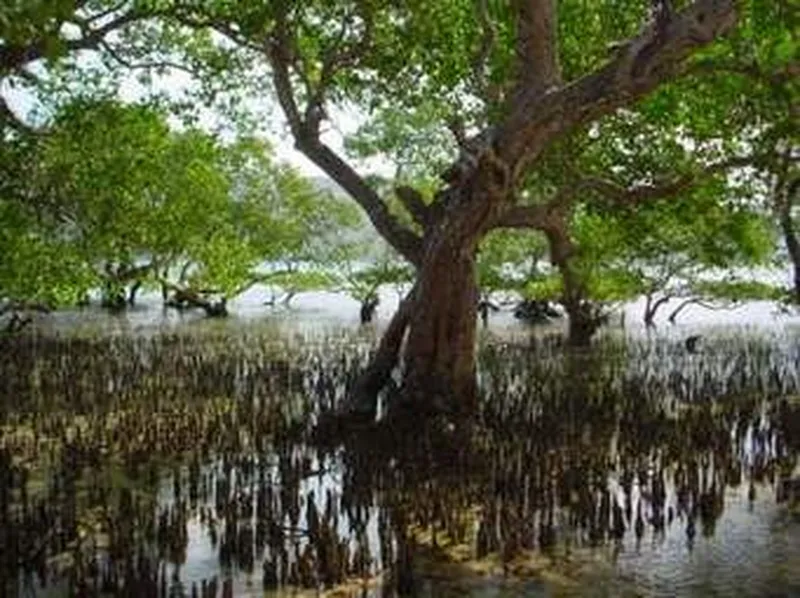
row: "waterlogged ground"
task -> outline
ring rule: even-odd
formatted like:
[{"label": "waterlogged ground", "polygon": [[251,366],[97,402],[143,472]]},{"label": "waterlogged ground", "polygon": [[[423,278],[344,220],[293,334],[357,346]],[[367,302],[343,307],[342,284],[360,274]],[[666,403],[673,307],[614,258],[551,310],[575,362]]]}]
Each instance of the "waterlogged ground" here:
[{"label": "waterlogged ground", "polygon": [[480,382],[485,395],[479,421],[466,427],[439,416],[426,421],[412,413],[388,426],[366,427],[344,437],[318,432],[316,422],[341,401],[369,354],[372,332],[236,323],[223,326],[173,327],[168,332],[42,335],[0,340],[0,569],[5,593],[12,596],[109,595],[148,596],[390,596],[400,593],[424,596],[800,596],[800,516],[785,503],[775,503],[780,478],[797,474],[800,449],[800,347],[796,326],[779,325],[746,332],[729,327],[708,333],[698,355],[687,354],[679,337],[608,337],[590,354],[566,354],[557,341],[538,335],[487,333],[480,355]]}]

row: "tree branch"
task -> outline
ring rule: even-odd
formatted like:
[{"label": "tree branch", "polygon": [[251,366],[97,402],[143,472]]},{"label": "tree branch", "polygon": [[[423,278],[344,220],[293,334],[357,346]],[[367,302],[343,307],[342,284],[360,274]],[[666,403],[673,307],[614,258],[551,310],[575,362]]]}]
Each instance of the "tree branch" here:
[{"label": "tree branch", "polygon": [[416,190],[408,186],[399,186],[395,188],[395,193],[414,220],[418,224],[424,228],[429,224],[430,216],[430,212],[428,207],[424,202],[421,194]]},{"label": "tree branch", "polygon": [[344,17],[337,43],[334,47],[325,52],[318,86],[309,105],[316,105],[321,106],[325,95],[335,75],[340,69],[352,66],[369,51],[373,38],[373,20],[366,15],[362,15],[364,19],[365,27],[363,35],[355,44],[344,44],[342,40],[350,23],[350,18]]},{"label": "tree branch", "polygon": [[557,43],[557,19],[556,0],[515,0],[513,6],[516,24],[516,47],[518,66],[518,92],[538,96],[553,85],[559,84],[561,79]]},{"label": "tree branch", "polygon": [[549,203],[530,206],[514,206],[507,210],[498,220],[495,225],[496,228],[518,228],[543,229],[549,224],[551,207]]},{"label": "tree branch", "polygon": [[[501,125],[495,142],[498,157],[513,168],[518,177],[522,173],[525,164],[539,155],[552,140],[578,125],[594,120],[623,106],[629,105],[653,90],[660,84],[680,73],[684,60],[697,49],[708,44],[732,27],[736,22],[735,0],[696,0],[690,6],[673,16],[667,23],[655,22],[644,28],[641,34],[621,46],[612,60],[596,71],[558,89],[541,94],[538,87],[529,88],[517,96],[509,115]],[[545,55],[543,49],[534,55]]]},{"label": "tree branch", "polygon": [[[143,10],[133,8],[128,11],[95,28],[90,27],[97,19],[113,13],[106,11],[87,19],[72,18],[58,23],[73,22],[81,29],[81,37],[77,39],[62,39],[62,55],[81,50],[90,50],[97,49],[99,45],[109,34],[137,21],[161,15],[166,13],[165,9]],[[44,37],[44,32],[38,32],[41,36],[24,45],[3,45],[0,49],[0,70],[5,75],[16,72],[26,65],[44,57],[48,46]],[[57,26],[54,31],[59,31]]]},{"label": "tree branch", "polygon": [[770,72],[764,70],[754,61],[749,64],[732,60],[704,59],[693,63],[685,73],[694,75],[705,76],[716,74],[734,74],[744,76],[754,80],[774,85],[782,85],[800,79],[800,62],[793,62],[786,65],[781,69]]},{"label": "tree branch", "polygon": [[497,228],[530,228],[544,230],[552,221],[552,214],[568,208],[584,193],[593,192],[616,206],[634,207],[652,201],[669,198],[689,190],[709,177],[732,168],[761,165],[767,162],[775,154],[760,154],[751,156],[735,157],[705,166],[698,172],[681,175],[670,180],[627,187],[615,181],[594,175],[586,175],[579,178],[576,182],[561,189],[548,202],[530,206],[514,206],[507,210],[493,225]]},{"label": "tree branch", "polygon": [[674,309],[668,317],[669,324],[675,324],[677,316],[688,307],[692,305],[697,305],[706,309],[715,311],[735,309],[742,306],[741,304],[735,300],[731,300],[727,303],[720,305],[714,305],[699,297],[695,297],[693,298],[685,299]]},{"label": "tree branch", "polygon": [[483,32],[478,51],[473,61],[472,68],[474,81],[479,95],[487,102],[497,102],[499,99],[498,89],[494,86],[490,86],[487,81],[486,73],[486,69],[496,42],[497,34],[497,29],[488,12],[487,0],[476,0],[478,16]]},{"label": "tree branch", "polygon": [[147,69],[171,69],[184,72],[193,75],[198,75],[197,71],[186,65],[172,61],[166,60],[138,62],[131,62],[125,58],[105,40],[101,40],[98,44],[98,48],[102,49],[105,52],[115,61],[120,65],[130,70]]},{"label": "tree branch", "polygon": [[272,66],[273,79],[279,103],[289,123],[297,148],[326,173],[361,206],[378,232],[404,257],[413,264],[420,265],[422,258],[422,243],[419,237],[403,225],[390,213],[387,205],[356,171],[328,146],[320,140],[319,118],[301,110],[297,103],[290,71],[292,56],[289,30],[285,18],[278,20],[274,35],[267,47],[269,60]]},{"label": "tree branch", "polygon": [[711,177],[731,169],[752,166],[762,166],[775,157],[774,153],[737,156],[706,165],[701,165],[697,171],[676,176],[669,180],[663,180],[648,184],[643,184],[627,187],[609,179],[591,175],[582,177],[578,183],[573,187],[574,192],[592,191],[616,205],[633,207],[651,201],[673,197],[685,192],[702,183]]}]

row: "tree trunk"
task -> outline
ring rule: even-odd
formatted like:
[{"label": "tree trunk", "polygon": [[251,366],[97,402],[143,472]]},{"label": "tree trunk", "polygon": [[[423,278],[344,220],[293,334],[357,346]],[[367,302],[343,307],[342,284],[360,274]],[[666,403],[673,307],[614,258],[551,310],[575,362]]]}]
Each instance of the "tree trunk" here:
[{"label": "tree trunk", "polygon": [[558,269],[562,279],[563,291],[561,301],[568,315],[568,345],[575,348],[586,348],[590,346],[592,338],[606,318],[595,309],[591,301],[586,298],[588,294],[585,283],[574,267],[574,261],[577,251],[568,231],[568,214],[556,212],[550,216],[550,220],[542,229],[548,240],[551,261]]},{"label": "tree trunk", "polygon": [[389,325],[381,339],[377,349],[366,370],[360,377],[349,394],[348,400],[341,412],[345,415],[356,415],[373,421],[377,413],[377,398],[379,393],[387,384],[393,371],[398,364],[401,348],[412,313],[416,291],[416,287],[411,290],[407,297],[402,300]]},{"label": "tree trunk", "polygon": [[781,215],[780,220],[781,228],[793,268],[793,299],[796,305],[800,305],[800,240],[795,230],[791,216],[791,202],[787,200],[786,207]]},{"label": "tree trunk", "polygon": [[436,410],[444,409],[454,414],[471,414],[477,405],[477,391],[475,345],[476,339],[478,290],[475,266],[477,238],[457,238],[444,238],[429,250],[419,271],[415,299],[404,356],[405,365],[404,396],[413,402],[424,401]]},{"label": "tree trunk", "polygon": [[101,306],[112,311],[123,311],[127,306],[127,298],[126,300],[124,289],[120,289],[117,285],[107,284],[102,294],[101,301]]},{"label": "tree trunk", "polygon": [[392,370],[399,364],[402,350],[403,383],[396,397],[387,395],[389,417],[404,411],[419,415],[445,413],[459,417],[470,417],[477,407],[476,357],[477,311],[478,290],[475,263],[477,238],[469,240],[443,239],[427,255],[417,275],[416,283],[395,313],[370,363],[357,382],[340,414],[346,417],[374,419],[377,408],[377,395],[389,385]]},{"label": "tree trunk", "polygon": [[646,302],[644,310],[643,319],[644,324],[647,328],[651,328],[655,326],[654,319],[655,315],[655,311],[652,307],[652,294],[648,293],[646,296]]},{"label": "tree trunk", "polygon": [[602,318],[598,317],[588,302],[579,300],[573,300],[565,302],[564,306],[568,316],[568,345],[575,348],[588,348],[591,344],[591,340],[599,328],[602,322]]},{"label": "tree trunk", "polygon": [[133,306],[135,305],[137,295],[142,285],[142,280],[137,280],[133,282],[133,283],[129,291],[128,298],[128,305]]}]

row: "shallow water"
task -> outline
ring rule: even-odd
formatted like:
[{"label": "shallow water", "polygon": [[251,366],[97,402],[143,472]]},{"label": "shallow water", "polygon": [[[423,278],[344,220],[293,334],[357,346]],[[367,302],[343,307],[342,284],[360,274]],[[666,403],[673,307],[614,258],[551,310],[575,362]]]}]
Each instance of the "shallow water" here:
[{"label": "shallow water", "polygon": [[[592,355],[568,356],[546,336],[527,337],[520,327],[501,321],[484,335],[480,375],[485,397],[479,423],[466,429],[435,418],[426,424],[417,416],[391,429],[370,429],[331,445],[313,434],[313,423],[342,399],[366,357],[376,332],[337,327],[350,316],[320,306],[269,317],[244,315],[230,322],[175,326],[144,310],[116,318],[122,325],[99,337],[90,333],[109,329],[108,316],[64,315],[54,326],[61,336],[5,341],[0,354],[0,408],[2,468],[3,566],[11,595],[98,595],[103,584],[124,595],[189,595],[217,577],[217,595],[264,595],[263,562],[279,586],[272,595],[287,595],[287,585],[305,585],[312,595],[328,582],[351,578],[352,595],[391,595],[407,576],[420,596],[800,596],[800,520],[775,501],[775,486],[780,476],[795,471],[800,447],[800,343],[790,320],[766,321],[744,331],[705,322],[706,343],[698,356],[683,352],[680,328],[658,338],[609,336]],[[24,562],[30,574],[15,577],[16,562]],[[45,589],[35,570],[49,579]]]}]

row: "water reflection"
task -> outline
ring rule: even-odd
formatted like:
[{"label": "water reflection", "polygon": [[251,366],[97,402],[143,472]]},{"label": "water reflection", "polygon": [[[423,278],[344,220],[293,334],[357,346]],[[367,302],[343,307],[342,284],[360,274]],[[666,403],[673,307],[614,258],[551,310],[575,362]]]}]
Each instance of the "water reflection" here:
[{"label": "water reflection", "polygon": [[424,421],[412,414],[361,428],[341,438],[320,437],[314,424],[345,397],[369,355],[369,344],[340,336],[286,343],[268,334],[217,333],[199,336],[176,333],[144,337],[27,337],[0,341],[0,555],[4,587],[12,595],[224,596],[336,589],[339,595],[585,595],[790,593],[800,589],[800,525],[773,502],[775,483],[794,472],[800,447],[800,348],[791,336],[711,338],[702,354],[687,355],[680,342],[608,342],[594,353],[565,353],[557,340],[537,337],[525,344],[492,344],[481,351],[480,376],[483,399],[479,420],[468,425],[439,416]]}]

